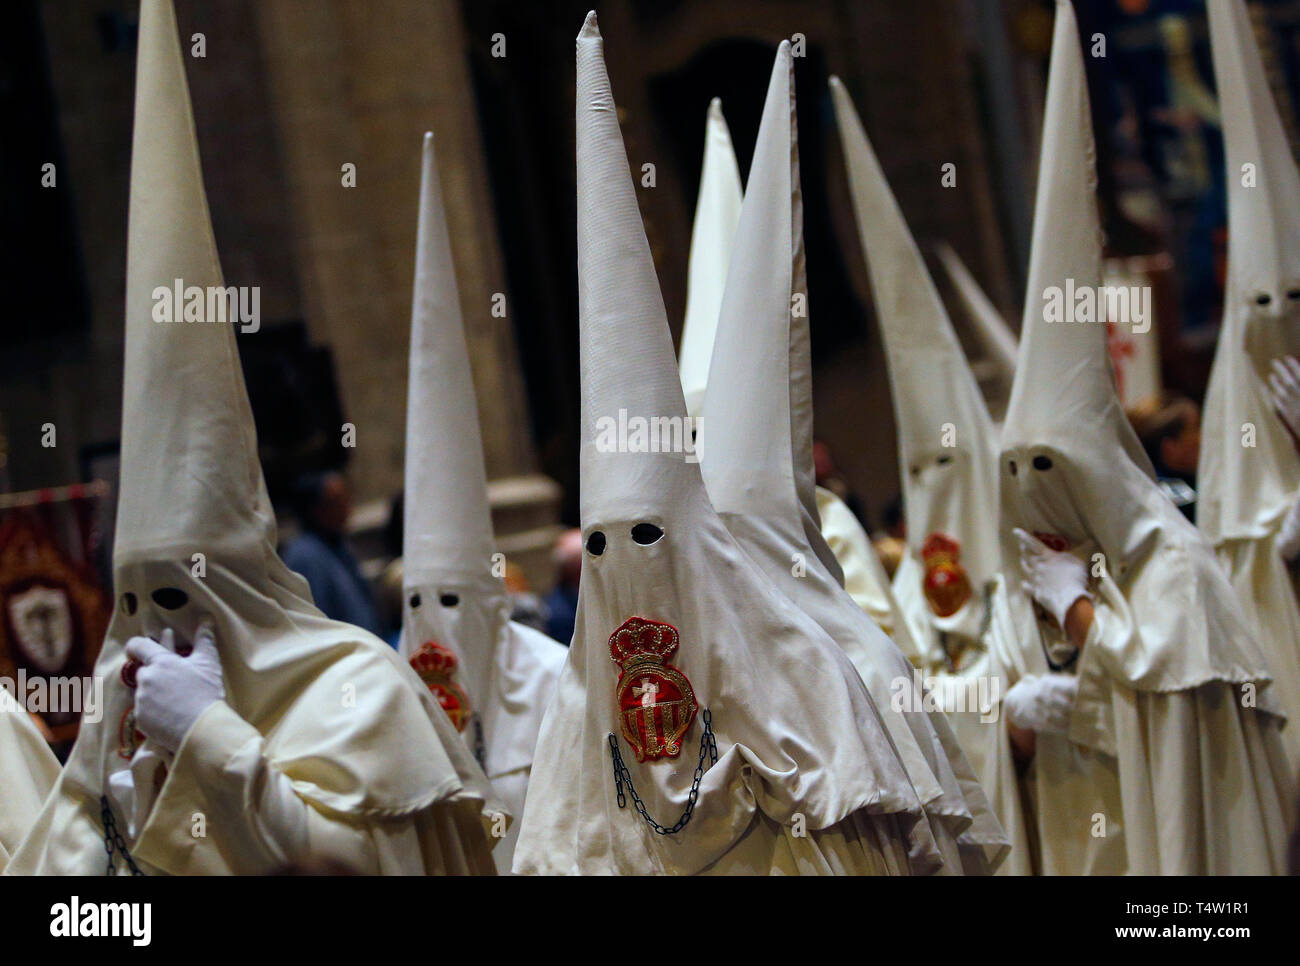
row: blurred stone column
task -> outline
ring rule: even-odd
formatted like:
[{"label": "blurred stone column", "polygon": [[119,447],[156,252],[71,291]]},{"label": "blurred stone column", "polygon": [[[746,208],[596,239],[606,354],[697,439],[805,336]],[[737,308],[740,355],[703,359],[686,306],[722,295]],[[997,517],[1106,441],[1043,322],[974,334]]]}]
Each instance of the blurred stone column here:
[{"label": "blurred stone column", "polygon": [[[255,5],[259,40],[293,221],[285,226],[284,243],[292,249],[302,290],[302,309],[314,339],[332,347],[346,418],[356,425],[356,448],[350,470],[358,495],[358,526],[378,524],[387,496],[402,487],[408,350],[422,134],[433,130],[481,421],[500,549],[521,566],[536,589],[550,585],[549,549],[556,531],[558,486],[537,475],[492,199],[487,179],[467,55],[467,43],[490,43],[489,38],[467,38],[455,0],[414,4],[392,0],[268,0]],[[493,297],[506,296],[507,318],[492,318]],[[355,165],[355,187],[343,187],[344,164]]]}]

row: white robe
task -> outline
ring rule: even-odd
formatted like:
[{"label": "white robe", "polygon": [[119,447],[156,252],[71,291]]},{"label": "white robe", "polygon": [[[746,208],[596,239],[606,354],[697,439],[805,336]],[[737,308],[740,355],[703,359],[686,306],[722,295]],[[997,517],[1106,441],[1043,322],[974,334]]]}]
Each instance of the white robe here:
[{"label": "white robe", "polygon": [[844,588],[855,601],[910,659],[918,652],[883,566],[867,533],[847,505],[831,491],[819,486],[816,490],[817,507],[821,523],[821,532],[842,571]]},{"label": "white robe", "polygon": [[31,719],[4,695],[0,695],[0,873],[4,870],[37,818],[43,802],[59,776],[59,764]]},{"label": "white robe", "polygon": [[[178,750],[140,833],[132,838],[126,829],[118,827],[137,866],[147,874],[266,874],[297,869],[338,869],[363,874],[494,874],[480,817],[481,802],[466,796],[436,802],[401,815],[347,816],[313,804],[295,792],[293,780],[269,761],[263,736],[222,702],[215,703],[200,716]],[[100,804],[62,777],[26,842],[10,862],[6,874],[102,875],[107,866]],[[118,854],[114,863],[118,874],[129,874],[127,862]]]}]

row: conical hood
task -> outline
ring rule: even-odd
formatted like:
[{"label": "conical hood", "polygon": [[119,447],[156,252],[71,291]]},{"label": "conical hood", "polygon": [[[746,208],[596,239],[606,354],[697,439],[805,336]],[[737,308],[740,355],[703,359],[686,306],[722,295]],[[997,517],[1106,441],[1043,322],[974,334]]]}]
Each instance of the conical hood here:
[{"label": "conical hood", "polygon": [[679,367],[688,413],[697,420],[702,413],[715,332],[742,201],[742,184],[730,133],[722,111],[721,99],[714,98],[709,105],[706,121],[704,157],[688,262],[687,302],[681,338]]},{"label": "conical hood", "polygon": [[577,108],[576,121],[577,200],[581,386],[580,504],[583,521],[637,501],[659,503],[668,489],[679,486],[702,497],[697,466],[683,457],[690,444],[685,405],[657,274],[642,222],[603,55],[602,41],[593,17],[589,17],[577,44]]},{"label": "conical hood", "polygon": [[[424,136],[409,368],[405,479],[403,569],[403,651],[421,668],[420,648],[450,647],[462,663],[456,675],[468,687],[470,707],[488,698],[494,654],[508,621],[508,600],[503,582],[492,574],[493,536],[476,400],[434,150],[433,134]],[[464,728],[470,719],[465,707],[449,708],[456,723]],[[439,698],[457,703],[455,691],[444,691]]]},{"label": "conical hood", "polygon": [[[171,3],[145,3],[142,7],[130,186],[122,449],[114,557],[115,565],[156,556],[161,550],[213,552],[218,547],[236,548],[239,557],[260,546],[275,547],[275,520],[264,491],[252,418],[235,341],[234,322],[212,316],[216,301],[208,295],[224,287],[203,182],[188,89]],[[191,321],[186,299],[175,305],[177,287],[199,299],[203,321]],[[172,298],[170,322],[155,320],[162,292]]]},{"label": "conical hood", "polygon": [[[1095,656],[1084,659],[1133,689],[1169,691],[1196,686],[1210,680],[1268,680],[1268,675],[1227,578],[1208,544],[1156,485],[1152,468],[1120,406],[1106,346],[1106,312],[1088,311],[1101,283],[1101,242],[1094,193],[1094,152],[1081,49],[1073,10],[1066,0],[1058,0],[1020,355],[1002,440],[1003,528],[1021,527],[1084,558],[1096,577],[1097,551],[1105,562],[1098,593],[1116,622],[1098,643]],[[1130,615],[1139,623],[1124,627]]]},{"label": "conical hood", "polygon": [[[1027,482],[1038,477],[1067,454],[1082,463],[1077,469],[1154,477],[1149,462],[1120,406],[1106,346],[1106,312],[1096,304],[1102,280],[1101,231],[1095,193],[1095,152],[1086,79],[1074,10],[1067,0],[1058,0],[1042,136],[1040,171],[1019,360],[1002,434],[1003,463],[1016,462],[1012,489],[1024,497]],[[1063,537],[1073,545],[1097,538],[1109,554],[1122,548],[1094,531],[1108,519],[1114,521],[1115,538],[1129,531],[1123,507],[1102,513],[1106,498],[1103,478],[1088,481],[1095,492],[1067,492],[1061,485],[1032,487],[1040,498],[1054,497],[1036,529]],[[1091,463],[1104,458],[1119,461],[1109,470]],[[1049,447],[1059,454],[1024,455]],[[1055,306],[1063,306],[1062,319],[1052,321]]]},{"label": "conical hood", "polygon": [[1229,307],[1246,309],[1244,340],[1258,374],[1266,377],[1272,360],[1283,353],[1300,354],[1300,193],[1300,175],[1269,88],[1245,4],[1240,0],[1226,0],[1208,5],[1214,63],[1223,120],[1228,183],[1229,243]]},{"label": "conical hood", "polygon": [[[969,573],[962,591],[943,603],[933,602],[939,616],[949,616],[1001,568],[997,524],[998,491],[995,434],[986,407],[941,300],[842,82],[832,77],[831,86],[861,242],[868,266],[886,353],[897,425],[908,540],[919,560],[932,537],[955,541],[959,565]],[[944,543],[942,556],[950,556],[955,548]]]},{"label": "conical hood", "polygon": [[812,402],[807,290],[802,225],[802,208],[790,44],[781,42],[768,88],[749,184],[726,286],[705,399],[709,415],[701,430],[704,475],[710,499],[718,513],[754,516],[781,523],[792,534],[803,534],[807,517],[815,533],[817,517],[812,447]]},{"label": "conical hood", "polygon": [[997,369],[998,377],[1009,384],[1014,374],[1018,349],[1018,337],[998,310],[989,299],[953,248],[946,242],[936,248],[940,260],[973,323],[981,345],[987,357]]},{"label": "conical hood", "polygon": [[489,574],[493,536],[477,406],[431,132],[424,137],[409,368],[403,567],[406,580]]},{"label": "conical hood", "polygon": [[[811,366],[792,57],[789,42],[782,42],[775,59],[719,321],[707,393],[701,465],[710,498],[733,535],[779,589],[824,629],[849,657],[878,708],[915,791],[937,822],[934,833],[950,845],[970,833],[972,842],[998,848],[1001,833],[990,819],[985,796],[972,787],[972,801],[967,802],[958,774],[969,775],[969,766],[941,717],[902,713],[894,706],[898,682],[910,680],[912,668],[904,655],[842,588],[842,572],[825,566],[819,547],[835,562],[821,534],[813,476]],[[979,829],[971,831],[972,817],[980,815]]]},{"label": "conical hood", "polygon": [[[1198,524],[1213,541],[1259,537],[1274,530],[1300,484],[1300,458],[1273,408],[1264,380],[1273,357],[1300,353],[1300,181],[1267,80],[1245,5],[1238,0],[1208,3],[1211,43],[1226,146],[1229,220],[1228,267],[1223,320],[1206,400],[1198,483]],[[1243,442],[1253,426],[1252,446]]]}]

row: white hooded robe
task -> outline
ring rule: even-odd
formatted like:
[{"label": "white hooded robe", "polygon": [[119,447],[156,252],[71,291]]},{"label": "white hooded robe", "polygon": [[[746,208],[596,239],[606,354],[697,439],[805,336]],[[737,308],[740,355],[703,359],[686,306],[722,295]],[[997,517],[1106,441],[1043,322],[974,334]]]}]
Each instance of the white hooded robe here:
[{"label": "white hooded robe", "polygon": [[[412,319],[408,398],[403,570],[403,630],[401,650],[450,714],[510,813],[521,816],[537,733],[568,649],[532,628],[509,621],[510,601],[496,562],[477,407],[431,133],[424,139],[421,198]],[[512,824],[492,853],[499,872],[510,872],[519,825]]]},{"label": "white hooded robe", "polygon": [[1000,714],[999,698],[1023,672],[1022,647],[1006,590],[997,524],[999,500],[995,433],[985,404],[939,296],[842,82],[830,80],[859,231],[876,301],[892,388],[909,548],[895,576],[894,588],[912,637],[918,642],[919,666],[932,679],[959,739],[1014,846],[1004,869],[1012,875],[1033,872],[1032,853],[1007,730]]},{"label": "white hooded robe", "polygon": [[[1044,303],[1071,279],[1077,291],[1102,285],[1100,226],[1095,191],[1095,156],[1080,39],[1071,5],[1058,1],[1020,356],[1002,439],[1003,528],[1019,527],[1069,550],[1088,563],[1096,616],[1072,670],[1080,681],[1071,715],[1069,741],[1092,758],[1094,781],[1075,768],[1075,786],[1052,781],[1041,770],[1037,781],[1045,863],[1050,871],[1084,871],[1068,862],[1096,856],[1118,819],[1122,825],[1123,867],[1131,874],[1252,874],[1283,872],[1292,781],[1279,738],[1280,720],[1270,694],[1270,673],[1253,629],[1208,542],[1182,515],[1155,483],[1153,469],[1122,410],[1106,348],[1105,317],[1080,317],[1072,306],[1063,320],[1048,321]],[[1038,622],[1045,650],[1053,650],[1062,633],[1052,618]],[[1090,819],[1077,809],[1090,789],[1099,811]],[[1052,850],[1062,861],[1054,868],[1046,863]]]},{"label": "white hooded robe", "polygon": [[[428,690],[392,648],[362,630],[325,618],[312,604],[305,580],[287,569],[275,552],[275,520],[257,457],[257,441],[230,320],[154,321],[154,292],[178,280],[208,292],[224,285],[209,218],[175,17],[170,0],[144,0],[141,14],[130,194],[121,476],[114,553],[116,606],[94,673],[105,682],[103,720],[83,723],[69,761],[35,825],[5,871],[9,874],[104,874],[106,816],[109,812],[130,856],[115,856],[119,875],[134,865],[147,874],[259,874],[326,861],[368,873],[494,872],[486,830],[501,808],[472,756]],[[124,644],[133,636],[161,637],[164,627],[191,642],[203,618],[213,621],[227,695],[202,712],[173,755],[138,733]]]},{"label": "white hooded robe", "polygon": [[1224,0],[1208,5],[1211,44],[1222,114],[1227,163],[1229,224],[1228,265],[1223,320],[1205,401],[1198,479],[1197,524],[1214,545],[1250,619],[1259,626],[1259,640],[1275,680],[1275,696],[1293,723],[1282,732],[1293,770],[1300,767],[1300,728],[1294,723],[1300,712],[1300,607],[1297,603],[1295,577],[1278,550],[1279,531],[1288,512],[1300,496],[1300,457],[1287,430],[1275,412],[1264,378],[1274,357],[1300,354],[1300,175],[1271,95],[1246,9],[1240,0]]},{"label": "white hooded robe", "polygon": [[[585,546],[577,620],[570,656],[542,726],[515,859],[516,873],[821,873],[905,874],[917,868],[913,832],[926,818],[873,706],[844,653],[805,615],[781,597],[730,535],[708,501],[698,468],[681,438],[686,412],[667,321],[617,119],[594,12],[577,38],[576,112],[582,421],[580,510]],[[659,444],[650,446],[643,421],[654,419]]]}]

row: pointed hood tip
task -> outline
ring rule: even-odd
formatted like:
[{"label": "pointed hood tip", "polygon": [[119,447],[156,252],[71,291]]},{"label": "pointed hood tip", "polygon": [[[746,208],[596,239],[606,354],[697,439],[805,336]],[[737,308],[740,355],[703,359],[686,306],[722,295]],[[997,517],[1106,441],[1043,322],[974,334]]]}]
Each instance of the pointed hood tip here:
[{"label": "pointed hood tip", "polygon": [[722,118],[722,101],[720,97],[714,96],[709,103],[708,112],[711,117]]},{"label": "pointed hood tip", "polygon": [[432,145],[434,140],[434,135],[432,131],[426,130],[422,137],[422,144],[427,147]]},{"label": "pointed hood tip", "polygon": [[600,39],[601,35],[595,10],[592,10],[588,12],[578,36],[578,40]]},{"label": "pointed hood tip", "polygon": [[832,91],[843,90],[844,86],[840,78],[835,74],[831,74],[828,79],[828,86]]}]

